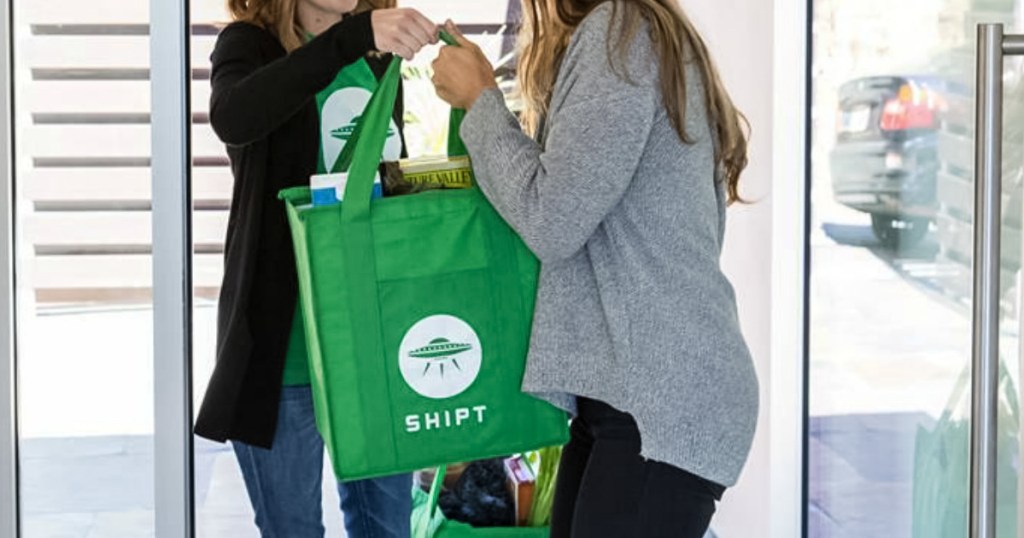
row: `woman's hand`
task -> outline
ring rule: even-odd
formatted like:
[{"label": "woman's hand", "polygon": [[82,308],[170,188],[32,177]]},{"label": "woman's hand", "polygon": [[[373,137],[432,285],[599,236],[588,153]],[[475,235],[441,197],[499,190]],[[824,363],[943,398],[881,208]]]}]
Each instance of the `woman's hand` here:
[{"label": "woman's hand", "polygon": [[376,47],[378,51],[396,54],[407,60],[411,60],[425,45],[437,43],[438,37],[437,26],[415,9],[407,8],[374,10],[371,15]]},{"label": "woman's hand", "polygon": [[446,46],[442,48],[438,57],[433,63],[433,82],[438,96],[455,108],[470,109],[484,90],[497,87],[493,67],[479,47],[465,38],[452,22],[448,21],[444,27],[458,42],[460,46]]}]

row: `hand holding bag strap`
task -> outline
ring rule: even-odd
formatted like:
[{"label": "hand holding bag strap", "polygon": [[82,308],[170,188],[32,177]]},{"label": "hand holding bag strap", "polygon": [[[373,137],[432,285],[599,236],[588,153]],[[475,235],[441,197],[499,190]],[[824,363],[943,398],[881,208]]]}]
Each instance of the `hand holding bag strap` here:
[{"label": "hand holding bag strap", "polygon": [[[378,104],[389,102],[391,106],[387,109],[388,115],[385,125],[390,126],[391,118],[390,114],[394,107],[394,102],[397,98],[397,91],[401,78],[399,58],[395,58],[380,83],[364,113],[357,122],[353,134],[332,167],[331,173],[341,173],[349,170],[354,161],[354,157],[360,149],[360,143],[369,123],[375,121],[385,121],[382,116],[383,110],[374,110],[374,99],[382,99]],[[448,145],[448,156],[453,157],[468,156],[468,151],[460,135],[460,130],[466,111],[462,109],[453,109],[450,113],[449,122]],[[439,35],[441,40],[450,46],[458,46],[457,41],[447,32],[441,31]],[[386,93],[392,91],[391,87],[385,88],[385,84],[395,83],[394,89],[395,97],[389,99]],[[381,154],[387,138],[387,128],[384,132],[384,142],[381,146]],[[349,195],[346,189],[345,196],[347,200]]]},{"label": "hand holding bag strap", "polygon": [[[466,114],[466,110],[454,108],[450,110],[448,140],[447,144],[449,157],[459,157],[468,156],[468,150],[460,136],[460,129]],[[333,174],[346,172],[351,166],[357,142],[361,136],[364,123],[361,118],[357,122],[352,135],[335,162],[330,172]]]}]

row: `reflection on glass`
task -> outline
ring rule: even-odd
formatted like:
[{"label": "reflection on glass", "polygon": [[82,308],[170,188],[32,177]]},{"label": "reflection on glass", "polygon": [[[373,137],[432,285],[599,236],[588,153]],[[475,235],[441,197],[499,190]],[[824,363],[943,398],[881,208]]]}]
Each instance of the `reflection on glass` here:
[{"label": "reflection on glass", "polygon": [[[976,22],[1003,22],[1021,29],[1019,0],[816,0],[814,4],[813,186],[812,281],[811,295],[809,532],[812,537],[867,536],[949,538],[965,536],[968,525],[973,188],[974,35]],[[1000,379],[999,536],[1015,537],[1019,451],[1018,277],[1021,265],[1021,175],[1024,146],[1024,92],[1019,61],[1007,61],[1004,222],[1002,367]]]},{"label": "reflection on glass", "polygon": [[16,189],[19,397],[22,535],[27,538],[153,536],[153,427],[149,137],[149,52],[147,3],[133,0],[107,0],[100,10],[88,3],[60,0],[50,2],[14,1],[16,119]]}]

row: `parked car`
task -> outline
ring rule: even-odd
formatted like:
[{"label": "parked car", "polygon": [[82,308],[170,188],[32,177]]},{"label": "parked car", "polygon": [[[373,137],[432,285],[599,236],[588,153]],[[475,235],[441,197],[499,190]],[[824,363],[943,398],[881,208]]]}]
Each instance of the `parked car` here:
[{"label": "parked car", "polygon": [[[937,192],[936,237],[939,248],[938,263],[943,266],[942,273],[952,275],[941,285],[948,294],[964,298],[971,298],[971,280],[974,240],[974,139],[975,105],[974,90],[968,78],[973,77],[974,53],[972,46],[946,54],[957,61],[951,67],[950,79],[961,77],[961,86],[953,88],[946,96],[948,106],[939,131],[939,170],[937,178]],[[1024,137],[1024,64],[1018,58],[1007,59],[1004,74],[1004,112],[1001,249],[1001,281],[1003,310],[1005,315],[1016,315],[1017,296],[1015,286],[1022,264],[1022,224],[1024,218]]]},{"label": "parked car", "polygon": [[871,215],[873,232],[884,245],[891,248],[908,247],[918,243],[927,233],[934,219],[936,208],[936,175],[939,167],[937,149],[940,117],[945,105],[943,96],[947,85],[941,78],[929,76],[875,76],[852,80],[840,87],[839,94],[836,143],[830,157],[831,179],[836,200],[846,206]]}]

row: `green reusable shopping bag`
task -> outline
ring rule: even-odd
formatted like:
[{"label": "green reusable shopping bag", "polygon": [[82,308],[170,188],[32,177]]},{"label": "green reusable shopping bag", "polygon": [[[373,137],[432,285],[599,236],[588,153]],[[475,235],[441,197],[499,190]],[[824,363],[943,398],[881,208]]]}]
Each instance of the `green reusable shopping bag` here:
[{"label": "green reusable shopping bag", "polygon": [[521,392],[538,275],[538,262],[477,189],[433,191],[371,201],[372,180],[379,163],[400,79],[400,60],[393,61],[340,158],[352,161],[342,204],[311,207],[309,188],[283,190],[295,248],[302,309],[306,327],[316,416],[338,479],[351,480],[407,472],[453,462],[496,457],[565,443],[568,437],[566,413]]},{"label": "green reusable shopping bag", "polygon": [[[971,368],[968,364],[961,373],[945,408],[933,428],[919,427],[915,439],[912,487],[912,538],[959,538],[968,535],[970,476],[970,390]],[[999,395],[998,416],[997,479],[997,536],[1015,536],[1018,510],[1017,481],[1018,477],[1020,409],[1017,388],[1004,360],[1000,360],[998,389]]]},{"label": "green reusable shopping bag", "polygon": [[548,528],[512,527],[476,528],[464,523],[448,520],[439,509],[438,502],[445,475],[446,466],[441,466],[436,474],[429,494],[418,487],[414,488],[413,493],[412,527],[411,538],[548,538],[550,533]]}]

